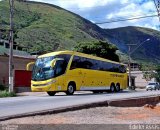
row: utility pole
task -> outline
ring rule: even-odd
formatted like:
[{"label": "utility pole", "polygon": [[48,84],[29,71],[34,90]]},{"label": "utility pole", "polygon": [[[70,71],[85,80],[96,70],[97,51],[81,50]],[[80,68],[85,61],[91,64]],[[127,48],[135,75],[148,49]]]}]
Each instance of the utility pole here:
[{"label": "utility pole", "polygon": [[13,12],[14,14],[13,10],[14,0],[9,0],[10,10],[10,29],[9,44],[10,47],[9,52],[9,92],[13,92],[14,91],[13,88],[13,83],[14,85],[13,78],[13,72],[14,68],[13,63]]},{"label": "utility pole", "polygon": [[131,46],[134,46],[138,44],[127,44],[128,46],[128,65],[129,69],[128,67],[129,71],[128,69],[129,73],[129,88],[131,89],[135,89],[134,86],[131,86],[131,65],[130,67],[131,61],[131,54],[137,50],[141,45],[148,41],[150,41],[150,38],[147,39],[142,42],[135,48],[133,48],[135,49],[131,51]]},{"label": "utility pole", "polygon": [[128,65],[129,69],[128,67],[129,71],[128,69],[129,73],[129,88],[131,88],[131,64],[130,66],[131,62],[131,46],[137,45],[135,44],[127,44],[128,46]]}]

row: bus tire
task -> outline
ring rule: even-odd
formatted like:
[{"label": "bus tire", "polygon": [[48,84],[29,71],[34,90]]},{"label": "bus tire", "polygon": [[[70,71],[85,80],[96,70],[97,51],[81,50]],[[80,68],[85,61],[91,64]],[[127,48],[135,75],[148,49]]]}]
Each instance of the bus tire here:
[{"label": "bus tire", "polygon": [[121,84],[117,83],[115,88],[116,90],[116,92],[120,92],[120,85]]},{"label": "bus tire", "polygon": [[75,91],[75,86],[76,88],[75,83],[69,83],[67,89],[66,94],[69,95],[73,95],[74,91]]},{"label": "bus tire", "polygon": [[50,96],[53,96],[57,93],[53,91],[49,91],[46,93]]},{"label": "bus tire", "polygon": [[115,92],[115,84],[113,82],[110,87],[110,92],[113,92],[111,93]]}]

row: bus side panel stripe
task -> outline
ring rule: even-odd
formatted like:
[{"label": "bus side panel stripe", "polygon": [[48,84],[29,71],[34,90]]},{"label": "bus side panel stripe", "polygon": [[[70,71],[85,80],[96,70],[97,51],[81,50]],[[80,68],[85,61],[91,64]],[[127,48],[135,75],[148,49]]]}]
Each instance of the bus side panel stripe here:
[{"label": "bus side panel stripe", "polygon": [[92,87],[88,86],[82,86],[81,85],[80,90],[107,90],[111,88],[107,86],[94,87],[93,85]]}]

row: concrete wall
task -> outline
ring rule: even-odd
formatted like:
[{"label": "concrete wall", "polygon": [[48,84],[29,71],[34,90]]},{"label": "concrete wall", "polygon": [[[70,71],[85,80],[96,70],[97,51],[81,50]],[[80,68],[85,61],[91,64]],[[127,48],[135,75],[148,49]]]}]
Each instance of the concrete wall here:
[{"label": "concrete wall", "polygon": [[132,71],[131,74],[133,76],[135,76],[135,86],[138,87],[142,87],[146,86],[149,82],[154,82],[155,80],[156,79],[152,79],[148,81],[143,77],[143,72],[141,71]]},{"label": "concrete wall", "polygon": [[[9,71],[9,57],[7,56],[0,56],[0,83],[6,85],[8,85],[8,81],[9,73],[8,75]],[[34,61],[36,59],[22,58],[18,57],[14,57],[13,59],[14,67],[15,70],[25,70],[26,68],[27,63]]]}]

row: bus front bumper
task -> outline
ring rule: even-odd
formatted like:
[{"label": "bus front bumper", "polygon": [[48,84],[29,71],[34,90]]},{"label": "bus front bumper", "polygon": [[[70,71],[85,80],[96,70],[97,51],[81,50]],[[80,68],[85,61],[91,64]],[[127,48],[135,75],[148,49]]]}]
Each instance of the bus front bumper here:
[{"label": "bus front bumper", "polygon": [[51,80],[47,81],[31,81],[31,88],[32,92],[44,92],[51,91],[55,91],[55,80]]}]

